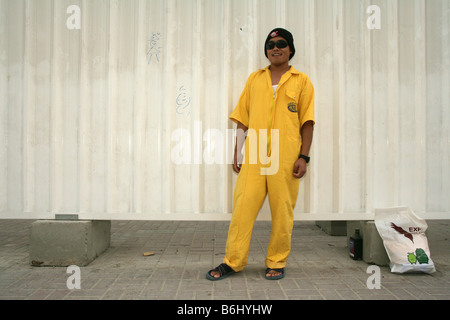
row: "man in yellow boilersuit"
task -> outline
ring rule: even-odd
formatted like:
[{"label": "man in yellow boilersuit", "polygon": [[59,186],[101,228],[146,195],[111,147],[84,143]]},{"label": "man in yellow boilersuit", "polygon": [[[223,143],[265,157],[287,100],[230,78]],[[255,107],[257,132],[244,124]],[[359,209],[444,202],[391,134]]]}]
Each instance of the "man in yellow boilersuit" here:
[{"label": "man in yellow boilersuit", "polygon": [[[214,281],[223,279],[232,274],[243,270],[247,263],[252,232],[254,223],[267,194],[269,198],[272,221],[271,234],[267,253],[265,278],[269,280],[277,280],[285,277],[285,267],[291,248],[291,238],[293,227],[293,211],[297,199],[300,179],[306,174],[315,121],[314,114],[314,88],[308,76],[288,64],[295,53],[294,41],[291,32],[277,27],[268,34],[265,44],[265,54],[270,62],[270,66],[252,73],[247,82],[238,104],[229,118],[237,124],[238,132],[254,133],[259,140],[255,149],[254,139],[247,138],[245,142],[245,157],[242,164],[240,160],[241,155],[239,146],[243,144],[238,135],[235,151],[233,170],[238,173],[233,200],[233,212],[228,234],[225,256],[222,264],[206,273],[207,279]],[[259,154],[264,154],[264,162],[260,157],[255,161],[252,153],[259,149]],[[266,159],[270,159],[271,164],[276,163],[275,170],[269,170]]]}]

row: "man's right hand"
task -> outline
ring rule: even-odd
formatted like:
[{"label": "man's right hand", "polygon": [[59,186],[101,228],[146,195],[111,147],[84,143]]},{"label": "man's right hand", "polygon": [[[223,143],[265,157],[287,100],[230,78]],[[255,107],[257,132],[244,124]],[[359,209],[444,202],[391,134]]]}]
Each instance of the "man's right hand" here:
[{"label": "man's right hand", "polygon": [[242,166],[242,163],[243,157],[242,153],[235,150],[233,166],[233,170],[237,173],[239,174]]},{"label": "man's right hand", "polygon": [[242,166],[243,160],[243,156],[241,151],[245,141],[248,128],[241,123],[239,122],[237,126],[237,133],[235,149],[233,165],[233,170],[237,173],[239,174]]}]

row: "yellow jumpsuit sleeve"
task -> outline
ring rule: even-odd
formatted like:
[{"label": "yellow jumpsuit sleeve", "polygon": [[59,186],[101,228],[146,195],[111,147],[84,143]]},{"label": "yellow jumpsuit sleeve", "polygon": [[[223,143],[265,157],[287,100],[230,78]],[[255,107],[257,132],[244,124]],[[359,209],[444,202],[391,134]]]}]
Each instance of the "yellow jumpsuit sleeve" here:
[{"label": "yellow jumpsuit sleeve", "polygon": [[251,82],[252,76],[250,76],[243,91],[241,95],[238,103],[234,110],[230,116],[230,119],[236,123],[241,122],[245,127],[249,128],[249,121],[250,99],[250,92]]},{"label": "yellow jumpsuit sleeve", "polygon": [[315,124],[314,105],[314,88],[312,83],[309,78],[310,77],[305,76],[302,90],[301,95],[299,101],[299,114],[300,127],[301,129],[306,122],[311,121]]}]

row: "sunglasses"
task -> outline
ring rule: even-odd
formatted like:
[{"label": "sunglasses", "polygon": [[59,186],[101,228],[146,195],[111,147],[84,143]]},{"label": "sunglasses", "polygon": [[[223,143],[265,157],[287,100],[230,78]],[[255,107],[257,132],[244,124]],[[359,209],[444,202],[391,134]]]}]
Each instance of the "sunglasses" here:
[{"label": "sunglasses", "polygon": [[266,50],[271,50],[275,48],[275,46],[280,49],[286,48],[288,45],[289,44],[285,41],[283,40],[279,40],[277,41],[269,41],[266,45]]}]

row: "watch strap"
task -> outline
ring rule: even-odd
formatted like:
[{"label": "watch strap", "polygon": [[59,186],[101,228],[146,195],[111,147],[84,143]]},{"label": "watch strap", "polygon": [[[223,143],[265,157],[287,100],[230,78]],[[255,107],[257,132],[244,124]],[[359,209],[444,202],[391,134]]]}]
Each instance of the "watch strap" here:
[{"label": "watch strap", "polygon": [[303,159],[307,162],[305,163],[309,163],[310,159],[310,157],[300,154],[298,158],[299,159]]}]

